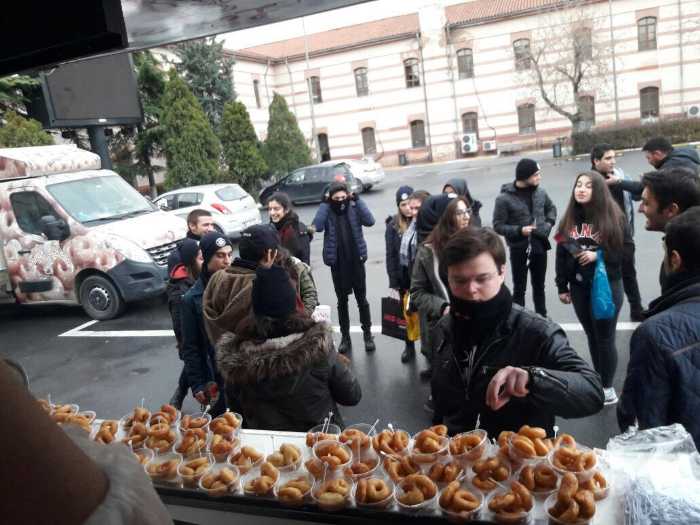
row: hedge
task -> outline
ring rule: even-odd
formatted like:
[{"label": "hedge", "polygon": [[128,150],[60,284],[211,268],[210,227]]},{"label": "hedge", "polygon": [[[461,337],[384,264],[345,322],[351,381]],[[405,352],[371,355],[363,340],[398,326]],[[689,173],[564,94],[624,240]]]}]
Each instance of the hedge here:
[{"label": "hedge", "polygon": [[700,119],[680,119],[660,121],[652,124],[639,125],[614,128],[605,128],[572,134],[572,141],[575,154],[589,153],[595,144],[604,143],[611,144],[614,149],[620,149],[641,148],[649,138],[660,136],[666,137],[672,144],[681,144],[700,140]]}]

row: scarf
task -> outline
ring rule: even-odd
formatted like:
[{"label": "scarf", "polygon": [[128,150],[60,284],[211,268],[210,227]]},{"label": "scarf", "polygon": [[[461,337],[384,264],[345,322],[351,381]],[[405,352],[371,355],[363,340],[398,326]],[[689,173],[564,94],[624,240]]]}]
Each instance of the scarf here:
[{"label": "scarf", "polygon": [[406,267],[410,267],[412,262],[415,258],[417,242],[416,219],[414,218],[402,236],[399,253],[399,261],[401,266]]},{"label": "scarf", "polygon": [[497,294],[492,298],[486,301],[471,301],[460,299],[451,295],[450,314],[453,318],[456,329],[456,338],[461,348],[481,343],[494,332],[500,322],[507,318],[512,308],[512,294],[504,283]]},{"label": "scarf", "polygon": [[347,213],[348,205],[348,199],[341,201],[330,200],[330,206],[331,210],[337,215],[344,215]]}]

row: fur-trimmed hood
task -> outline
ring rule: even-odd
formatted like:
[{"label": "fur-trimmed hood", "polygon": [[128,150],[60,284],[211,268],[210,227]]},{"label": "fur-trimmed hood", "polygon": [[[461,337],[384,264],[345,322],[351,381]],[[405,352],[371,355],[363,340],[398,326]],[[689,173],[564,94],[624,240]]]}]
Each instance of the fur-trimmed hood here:
[{"label": "fur-trimmed hood", "polygon": [[304,332],[293,333],[282,337],[271,338],[261,341],[246,339],[229,332],[223,335],[216,347],[216,355],[218,370],[229,383],[241,385],[261,382],[297,374],[308,367],[328,359],[328,354],[333,345],[331,327],[325,323],[315,323]]}]

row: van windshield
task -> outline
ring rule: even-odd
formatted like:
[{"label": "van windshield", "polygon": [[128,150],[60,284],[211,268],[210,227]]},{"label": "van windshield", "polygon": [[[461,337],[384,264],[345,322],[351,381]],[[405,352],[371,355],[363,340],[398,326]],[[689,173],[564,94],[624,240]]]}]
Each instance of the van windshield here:
[{"label": "van windshield", "polygon": [[152,212],[158,209],[118,175],[111,176],[100,176],[53,184],[47,186],[47,190],[74,219],[85,225],[112,221]]}]

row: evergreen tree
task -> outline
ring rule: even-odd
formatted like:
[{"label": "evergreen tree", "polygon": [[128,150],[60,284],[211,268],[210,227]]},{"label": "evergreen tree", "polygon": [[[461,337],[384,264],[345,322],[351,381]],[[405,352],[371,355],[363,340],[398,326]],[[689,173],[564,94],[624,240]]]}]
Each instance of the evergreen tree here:
[{"label": "evergreen tree", "polygon": [[234,61],[224,54],[223,42],[218,42],[212,37],[192,41],[179,44],[176,48],[176,52],[181,61],[176,67],[178,71],[188,84],[210,121],[215,130],[221,121],[225,103],[235,99],[232,72]]},{"label": "evergreen tree", "polygon": [[26,104],[31,93],[35,90],[40,88],[40,83],[38,79],[25,75],[11,75],[11,76],[0,78],[0,114],[9,111],[13,111],[21,113],[26,113]]},{"label": "evergreen tree", "polygon": [[33,119],[24,118],[13,111],[8,111],[3,115],[6,122],[4,126],[0,128],[0,147],[18,147],[33,146],[50,145],[54,144],[52,136],[43,130],[41,123]]},{"label": "evergreen tree", "polygon": [[265,160],[271,173],[277,178],[285,175],[295,169],[312,163],[311,154],[294,115],[289,109],[284,97],[275,93],[269,108],[269,115],[267,135],[263,150]]},{"label": "evergreen tree", "polygon": [[240,102],[229,102],[225,105],[220,130],[220,136],[223,149],[224,157],[228,165],[228,170],[222,178],[227,181],[238,183],[249,192],[257,189],[259,180],[266,173],[267,167],[260,150],[259,142],[245,105]]},{"label": "evergreen tree", "polygon": [[170,188],[213,183],[218,178],[221,153],[221,145],[200,105],[184,81],[171,69],[163,97],[161,123],[163,127],[164,149],[168,167],[166,186]]}]

